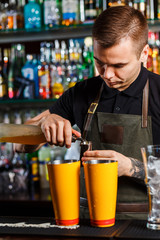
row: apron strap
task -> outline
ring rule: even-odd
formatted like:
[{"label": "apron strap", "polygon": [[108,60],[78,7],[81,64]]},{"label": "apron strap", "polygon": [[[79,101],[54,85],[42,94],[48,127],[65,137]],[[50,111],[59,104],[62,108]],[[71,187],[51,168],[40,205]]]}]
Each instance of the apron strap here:
[{"label": "apron strap", "polygon": [[97,108],[101,95],[101,94],[103,90],[104,82],[103,82],[99,91],[94,101],[95,102],[92,102],[88,110],[85,123],[84,126],[84,130],[82,136],[83,139],[86,139],[87,133],[91,122],[94,114]]},{"label": "apron strap", "polygon": [[147,124],[148,112],[148,107],[149,91],[149,79],[147,79],[147,81],[143,90],[143,94],[142,107],[142,128],[147,128]]},{"label": "apron strap", "polygon": [[[83,139],[86,139],[87,133],[91,122],[94,114],[96,110],[100,99],[104,84],[104,82],[103,82],[99,91],[94,101],[95,102],[92,102],[88,110],[85,123],[84,126],[84,130],[82,136]],[[142,107],[142,128],[147,128],[147,124],[148,110],[148,106],[149,90],[149,80],[148,78],[145,86],[143,90],[143,94]]]}]

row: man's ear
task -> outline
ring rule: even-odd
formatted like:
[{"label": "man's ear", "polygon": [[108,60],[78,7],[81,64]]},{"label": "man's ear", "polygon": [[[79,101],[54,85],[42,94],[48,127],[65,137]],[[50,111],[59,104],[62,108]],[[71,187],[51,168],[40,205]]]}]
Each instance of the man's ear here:
[{"label": "man's ear", "polygon": [[150,45],[146,44],[143,49],[141,53],[141,54],[140,58],[141,62],[145,64],[147,61],[149,50],[149,46]]}]

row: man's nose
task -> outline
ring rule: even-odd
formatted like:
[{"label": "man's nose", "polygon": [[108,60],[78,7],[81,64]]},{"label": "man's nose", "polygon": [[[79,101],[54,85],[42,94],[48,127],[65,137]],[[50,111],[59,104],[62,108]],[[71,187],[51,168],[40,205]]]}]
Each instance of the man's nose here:
[{"label": "man's nose", "polygon": [[109,66],[105,65],[104,67],[104,71],[103,76],[104,78],[109,79],[113,77],[114,76],[115,76],[114,68],[111,66]]}]

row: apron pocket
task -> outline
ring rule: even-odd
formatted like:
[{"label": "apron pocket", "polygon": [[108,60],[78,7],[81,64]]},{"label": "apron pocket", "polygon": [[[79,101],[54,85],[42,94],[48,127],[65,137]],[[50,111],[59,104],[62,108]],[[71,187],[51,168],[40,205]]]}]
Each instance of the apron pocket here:
[{"label": "apron pocket", "polygon": [[123,143],[123,139],[124,127],[122,126],[115,126],[111,125],[103,124],[101,128],[101,142],[111,144],[115,144],[122,145]]}]

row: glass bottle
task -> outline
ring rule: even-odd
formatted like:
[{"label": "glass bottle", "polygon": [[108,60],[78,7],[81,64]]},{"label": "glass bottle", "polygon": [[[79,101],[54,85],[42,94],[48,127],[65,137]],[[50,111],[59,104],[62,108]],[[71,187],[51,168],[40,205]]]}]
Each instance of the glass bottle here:
[{"label": "glass bottle", "polygon": [[92,0],[85,0],[85,21],[87,21],[91,20],[91,21],[95,19],[96,19],[97,15],[96,5],[96,1]]},{"label": "glass bottle", "polygon": [[[126,0],[110,0],[108,4],[110,8],[111,7],[118,6],[122,6],[126,5]],[[138,0],[138,1],[139,1],[140,0]],[[134,2],[135,2],[135,1],[134,0]]]},{"label": "glass bottle", "polygon": [[38,4],[40,5],[41,11],[41,26],[44,26],[44,0],[37,0]]},{"label": "glass bottle", "polygon": [[57,99],[62,95],[64,91],[63,84],[62,70],[61,61],[61,50],[60,45],[58,40],[55,40],[54,45],[55,43],[55,65],[56,67],[54,81],[52,78],[52,84],[51,88],[52,92],[52,97]]},{"label": "glass bottle", "polygon": [[14,96],[14,67],[15,63],[14,65],[15,61],[15,49],[14,45],[11,46],[11,50],[10,65],[8,75],[8,96],[11,100]]},{"label": "glass bottle", "polygon": [[157,3],[157,18],[160,19],[160,0],[158,0]]},{"label": "glass bottle", "polygon": [[46,144],[40,148],[38,152],[39,169],[40,183],[40,187],[43,188],[49,188],[48,175],[47,166],[47,162],[51,160],[51,155],[50,150],[51,150],[50,146],[49,146]]},{"label": "glass bottle", "polygon": [[10,48],[4,48],[3,55],[3,71],[4,79],[7,80],[8,78],[9,65],[10,53]]},{"label": "glass bottle", "polygon": [[74,24],[78,24],[79,22],[79,4],[78,0],[62,0],[62,25],[64,25],[68,26]]},{"label": "glass bottle", "polygon": [[36,151],[32,153],[28,153],[26,156],[27,157],[26,161],[29,174],[29,191],[30,189],[31,193],[33,193],[38,191],[39,192],[40,185],[39,170],[38,153],[38,151]]},{"label": "glass bottle", "polygon": [[143,14],[145,17],[146,15],[146,0],[140,0],[139,9]]},{"label": "glass bottle", "polygon": [[17,3],[17,28],[19,29],[24,28],[24,16],[23,11],[24,13],[25,0],[18,0]]},{"label": "glass bottle", "polygon": [[34,91],[35,87],[34,80],[34,66],[32,62],[33,58],[33,55],[29,54],[28,53],[26,57],[27,59],[27,60],[25,64],[24,65],[21,70],[22,74],[22,76],[30,81],[30,84],[29,85],[25,87],[23,94],[23,97],[26,99],[33,99],[35,97],[35,93]]},{"label": "glass bottle", "polygon": [[7,28],[7,21],[8,23],[7,18],[7,10],[9,5],[8,1],[4,1],[6,2],[0,2],[0,30],[3,29],[3,30]]},{"label": "glass bottle", "polygon": [[9,4],[7,12],[7,21],[8,19],[7,23],[7,27],[5,28],[10,29],[15,29],[19,28],[17,26],[17,10],[16,1],[14,0],[9,0]]},{"label": "glass bottle", "polygon": [[34,0],[30,0],[27,2],[29,3],[24,6],[24,18],[25,28],[28,29],[37,28],[41,28],[41,9],[39,4]]},{"label": "glass bottle", "polygon": [[0,99],[8,97],[7,96],[7,88],[6,84],[4,80],[3,72],[3,68],[2,55],[2,51],[0,47]]},{"label": "glass bottle", "polygon": [[60,14],[59,1],[57,0],[44,0],[44,25],[47,27],[52,28],[52,27],[60,24]]},{"label": "glass bottle", "polygon": [[85,21],[85,13],[84,4],[84,0],[79,0],[79,22],[82,23]]},{"label": "glass bottle", "polygon": [[47,57],[47,49],[46,42],[42,42],[40,48],[40,66],[39,64],[38,69],[39,87],[39,97],[42,99],[49,99],[51,94],[50,85],[51,80],[50,77],[50,70]]},{"label": "glass bottle", "polygon": [[133,7],[133,2],[135,1],[131,0],[127,0],[127,5],[131,7]]}]

